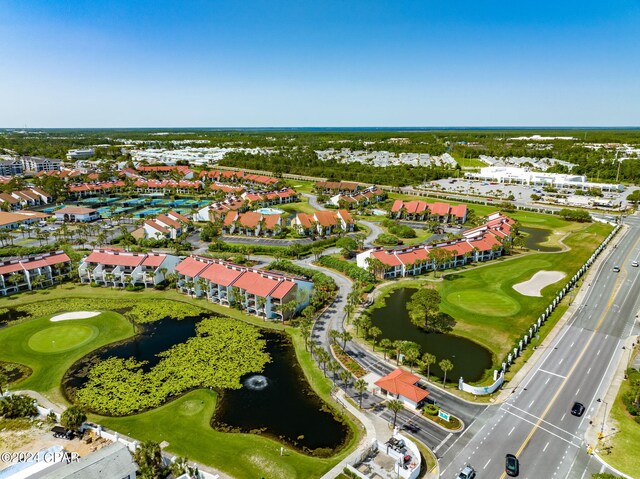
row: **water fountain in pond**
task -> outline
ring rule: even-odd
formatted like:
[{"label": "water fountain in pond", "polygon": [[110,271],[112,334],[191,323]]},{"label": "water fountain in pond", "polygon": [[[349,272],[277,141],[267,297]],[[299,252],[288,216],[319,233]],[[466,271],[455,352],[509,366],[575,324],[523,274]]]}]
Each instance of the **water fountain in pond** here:
[{"label": "water fountain in pond", "polygon": [[249,377],[244,381],[244,385],[249,389],[257,391],[261,391],[265,389],[269,385],[269,381],[265,376],[261,375],[254,375]]}]

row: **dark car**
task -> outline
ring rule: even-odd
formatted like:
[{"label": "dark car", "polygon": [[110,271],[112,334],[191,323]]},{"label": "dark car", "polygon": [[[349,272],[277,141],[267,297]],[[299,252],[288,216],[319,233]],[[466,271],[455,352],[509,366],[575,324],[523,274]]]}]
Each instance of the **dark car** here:
[{"label": "dark car", "polygon": [[585,408],[583,404],[578,402],[575,402],[571,410],[571,414],[575,416],[580,417],[582,416],[585,410]]},{"label": "dark car", "polygon": [[69,440],[73,439],[74,435],[73,431],[71,431],[63,427],[59,426],[54,426],[51,431],[52,432],[54,437],[59,438],[61,438]]},{"label": "dark car", "polygon": [[620,267],[618,266],[614,266],[613,268],[613,272],[620,272]]},{"label": "dark car", "polygon": [[512,477],[515,477],[519,475],[519,462],[515,455],[510,454],[506,454],[506,461],[505,470],[507,474]]}]

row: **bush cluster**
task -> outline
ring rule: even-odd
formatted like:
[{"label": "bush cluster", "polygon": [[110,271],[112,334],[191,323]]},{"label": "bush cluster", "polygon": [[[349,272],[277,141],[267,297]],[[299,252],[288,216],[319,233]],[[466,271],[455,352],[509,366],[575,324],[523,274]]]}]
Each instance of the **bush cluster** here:
[{"label": "bush cluster", "polygon": [[376,280],[373,274],[366,270],[356,265],[355,263],[347,261],[331,256],[323,256],[318,259],[317,263],[323,266],[342,272],[351,279],[365,283],[374,283]]},{"label": "bush cluster", "polygon": [[382,221],[382,226],[388,229],[389,233],[396,236],[400,238],[415,238],[417,235],[414,229],[406,225],[402,225],[397,221],[390,219],[386,219]]}]

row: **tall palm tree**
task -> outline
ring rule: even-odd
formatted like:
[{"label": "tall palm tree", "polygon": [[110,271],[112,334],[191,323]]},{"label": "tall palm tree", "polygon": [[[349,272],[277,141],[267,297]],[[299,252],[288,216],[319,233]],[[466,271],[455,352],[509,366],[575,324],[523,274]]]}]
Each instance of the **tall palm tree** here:
[{"label": "tall palm tree", "polygon": [[413,372],[413,367],[415,363],[415,362],[420,356],[420,351],[419,347],[408,347],[405,352],[405,360],[409,362],[410,366],[410,371]]},{"label": "tall palm tree", "polygon": [[391,340],[387,338],[384,338],[380,341],[380,345],[383,351],[384,355],[384,359],[387,360],[387,356],[388,352],[392,347],[392,343],[393,344]]},{"label": "tall palm tree", "polygon": [[402,400],[395,399],[387,402],[386,406],[392,413],[393,411],[393,428],[395,429],[396,425],[397,417],[398,412],[402,410],[404,407]]},{"label": "tall palm tree", "polygon": [[323,369],[323,372],[326,377],[326,368],[327,364],[331,357],[330,356],[328,352],[324,349],[319,349],[316,355],[317,360]]},{"label": "tall palm tree", "polygon": [[327,365],[327,369],[332,373],[332,378],[335,383],[336,377],[336,373],[341,370],[341,367],[339,363],[335,360],[331,359],[328,363]]},{"label": "tall palm tree", "polygon": [[446,387],[446,380],[447,372],[453,369],[454,367],[453,363],[448,359],[442,359],[444,360],[440,361],[439,365],[442,371],[444,372],[443,387]]},{"label": "tall palm tree", "polygon": [[361,379],[357,379],[354,384],[354,388],[359,394],[359,408],[362,409],[362,403],[363,395],[366,390],[367,386],[367,382],[365,380]]},{"label": "tall palm tree", "polygon": [[340,373],[340,378],[343,382],[344,387],[346,388],[348,385],[348,384],[352,378],[352,376],[350,372],[346,370],[342,370]]},{"label": "tall palm tree", "polygon": [[426,352],[427,353],[424,353],[420,361],[420,366],[424,369],[426,366],[427,374],[427,379],[429,382],[430,378],[430,367],[431,365],[436,363],[436,356],[430,353]]}]

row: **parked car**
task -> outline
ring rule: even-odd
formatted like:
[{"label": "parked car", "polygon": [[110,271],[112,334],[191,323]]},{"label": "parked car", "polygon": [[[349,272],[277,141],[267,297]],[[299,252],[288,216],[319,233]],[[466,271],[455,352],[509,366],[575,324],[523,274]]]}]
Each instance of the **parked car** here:
[{"label": "parked car", "polygon": [[456,479],[474,479],[476,476],[476,471],[469,465],[467,465],[458,475]]},{"label": "parked car", "polygon": [[54,426],[51,431],[52,431],[54,437],[59,438],[61,438],[69,440],[73,439],[74,435],[73,431],[67,429],[61,426]]},{"label": "parked car", "polygon": [[515,455],[511,454],[507,454],[506,457],[505,471],[510,477],[515,477],[519,475],[519,462]]},{"label": "parked car", "polygon": [[577,402],[575,402],[571,410],[571,414],[575,416],[580,417],[582,416],[585,410],[585,406],[581,403]]}]

